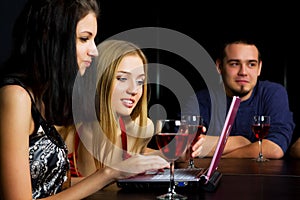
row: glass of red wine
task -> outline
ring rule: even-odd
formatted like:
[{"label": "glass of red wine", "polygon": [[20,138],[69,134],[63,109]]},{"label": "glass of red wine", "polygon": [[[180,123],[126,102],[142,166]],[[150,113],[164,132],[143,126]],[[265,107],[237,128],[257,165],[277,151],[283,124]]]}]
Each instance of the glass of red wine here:
[{"label": "glass of red wine", "polygon": [[264,162],[269,160],[266,158],[264,158],[262,151],[262,139],[268,134],[270,126],[270,116],[260,115],[256,115],[253,117],[252,130],[258,140],[259,144],[259,154],[257,158],[255,160],[258,162]]},{"label": "glass of red wine", "polygon": [[160,120],[157,120],[156,127],[156,142],[159,149],[162,154],[170,163],[170,182],[168,192],[164,194],[156,197],[159,199],[187,199],[187,197],[183,195],[179,194],[175,192],[174,167],[174,161],[180,157],[186,149],[188,141],[188,126],[186,122],[181,120],[171,119],[164,119]]},{"label": "glass of red wine", "polygon": [[196,168],[194,162],[194,160],[191,154],[192,154],[193,150],[192,149],[193,145],[198,141],[200,135],[203,134],[203,118],[199,115],[182,115],[181,120],[185,121],[188,123],[189,131],[189,142],[188,140],[189,148],[189,163],[188,168]]}]

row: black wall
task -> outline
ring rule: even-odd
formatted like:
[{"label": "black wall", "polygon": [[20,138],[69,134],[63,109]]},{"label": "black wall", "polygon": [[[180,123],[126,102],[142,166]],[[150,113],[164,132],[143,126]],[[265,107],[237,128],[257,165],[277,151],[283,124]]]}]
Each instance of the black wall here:
[{"label": "black wall", "polygon": [[[288,1],[275,3],[271,3],[260,1],[233,3],[229,1],[210,1],[210,3],[201,1],[194,2],[172,1],[145,1],[138,3],[131,3],[128,1],[108,1],[100,0],[102,11],[102,15],[99,22],[99,38],[101,40],[125,30],[139,27],[150,26],[163,27],[173,29],[181,32],[191,37],[197,41],[214,57],[215,50],[220,40],[234,34],[247,36],[258,41],[262,55],[263,65],[261,79],[266,79],[280,83],[286,87],[289,96],[291,109],[294,113],[294,117],[296,125],[300,123],[300,110],[297,79],[299,79],[296,72],[300,66],[298,59],[300,54],[300,31],[298,30],[300,15],[295,4]],[[157,62],[166,62],[164,56],[150,56],[150,61]],[[171,57],[167,62],[170,66],[177,67],[178,59]],[[161,98],[160,101],[170,106],[169,98]],[[299,135],[298,126],[294,132]]]},{"label": "black wall", "polygon": [[[296,124],[300,124],[300,109],[297,84],[297,73],[299,66],[299,54],[300,36],[299,25],[300,13],[296,10],[297,6],[293,3],[288,2],[270,3],[257,2],[253,1],[239,4],[228,1],[221,2],[215,1],[210,1],[210,3],[195,2],[171,1],[120,1],[112,0],[108,1],[100,0],[101,13],[99,22],[97,43],[113,35],[126,30],[141,27],[151,26],[168,28],[179,31],[193,38],[205,48],[213,58],[215,52],[216,46],[219,40],[233,34],[242,34],[256,39],[260,45],[263,58],[263,71],[260,79],[266,79],[280,83],[284,85],[288,91],[290,102],[290,106],[294,114]],[[0,20],[1,31],[0,44],[0,53],[1,63],[8,55],[11,43],[10,35],[13,22],[17,14],[24,4],[25,0],[5,0],[1,1]],[[177,59],[171,56],[154,55],[148,54],[149,62],[163,62],[168,65],[176,67]],[[168,98],[160,100],[163,102],[168,102]],[[297,126],[295,132],[299,132]]]}]

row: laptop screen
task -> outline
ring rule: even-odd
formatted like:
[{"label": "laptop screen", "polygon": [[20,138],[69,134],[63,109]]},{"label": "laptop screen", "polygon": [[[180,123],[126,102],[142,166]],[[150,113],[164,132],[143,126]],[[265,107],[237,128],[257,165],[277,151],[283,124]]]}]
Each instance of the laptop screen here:
[{"label": "laptop screen", "polygon": [[[234,96],[227,114],[220,137],[219,137],[217,146],[210,164],[209,168],[203,169],[204,168],[186,169],[175,169],[175,176],[174,178],[178,185],[191,186],[201,187],[208,190],[214,190],[216,187],[222,175],[221,173],[217,171],[217,168],[220,160],[233,124],[238,109],[240,104],[240,97]],[[141,175],[136,176],[126,179],[118,180],[117,182],[118,186],[122,188],[135,189],[146,189],[165,186],[166,187],[168,186],[169,174],[167,168],[164,173],[153,173],[155,174],[148,173]],[[192,175],[196,173],[198,175]]]},{"label": "laptop screen", "polygon": [[227,114],[223,128],[214,154],[211,162],[210,166],[206,175],[207,181],[211,176],[212,174],[217,168],[222,155],[229,135],[233,124],[235,119],[236,114],[240,104],[240,98],[236,96],[234,96],[231,103],[230,107]]}]

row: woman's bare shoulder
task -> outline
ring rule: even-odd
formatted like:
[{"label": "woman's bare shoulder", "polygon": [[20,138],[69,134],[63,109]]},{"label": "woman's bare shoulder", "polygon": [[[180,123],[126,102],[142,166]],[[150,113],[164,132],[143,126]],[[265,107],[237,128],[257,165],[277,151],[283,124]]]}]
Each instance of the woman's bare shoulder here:
[{"label": "woman's bare shoulder", "polygon": [[31,100],[30,99],[29,93],[22,87],[18,85],[7,85],[0,88],[0,98],[2,103],[8,103],[6,104],[17,103],[21,103],[23,104],[27,102],[28,103],[30,103]]}]

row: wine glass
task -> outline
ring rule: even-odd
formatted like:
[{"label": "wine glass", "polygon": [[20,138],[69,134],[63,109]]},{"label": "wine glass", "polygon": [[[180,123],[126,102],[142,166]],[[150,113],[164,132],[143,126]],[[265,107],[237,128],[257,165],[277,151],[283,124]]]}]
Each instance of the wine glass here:
[{"label": "wine glass", "polygon": [[203,134],[202,130],[203,128],[203,118],[199,115],[182,115],[181,120],[185,121],[188,123],[189,131],[189,142],[188,140],[189,148],[189,163],[188,168],[197,168],[194,164],[194,160],[191,154],[192,154],[192,146],[197,142],[200,135],[201,134]]},{"label": "wine glass", "polygon": [[252,130],[255,135],[255,136],[259,141],[259,153],[258,157],[255,160],[258,162],[264,162],[269,160],[265,158],[264,159],[262,152],[262,139],[268,134],[270,126],[270,116],[260,115],[256,115],[253,117]]},{"label": "wine glass", "polygon": [[163,155],[170,163],[170,182],[169,187],[167,193],[156,197],[159,199],[187,199],[187,197],[183,195],[179,194],[175,192],[174,169],[174,162],[177,158],[181,156],[186,149],[188,141],[188,127],[185,121],[169,119],[164,119],[160,120],[157,120],[156,127],[156,142],[160,151]]}]

